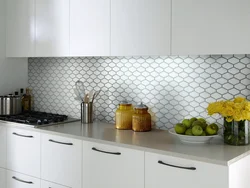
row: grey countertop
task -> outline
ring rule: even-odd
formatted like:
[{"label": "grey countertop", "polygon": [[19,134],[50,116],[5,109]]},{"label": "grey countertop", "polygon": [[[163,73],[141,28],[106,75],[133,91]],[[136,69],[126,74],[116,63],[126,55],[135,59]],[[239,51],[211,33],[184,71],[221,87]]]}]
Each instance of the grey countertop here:
[{"label": "grey countertop", "polygon": [[[187,159],[194,160],[222,165],[229,165],[250,154],[250,145],[246,146],[232,146],[224,144],[222,138],[215,138],[208,144],[184,144],[180,142],[178,138],[173,135],[169,134],[168,131],[160,130],[155,129],[149,132],[134,132],[131,130],[119,130],[115,129],[113,124],[98,122],[91,124],[84,125],[79,122],[74,122],[72,123],[62,124],[51,126],[39,128],[30,128],[27,126],[22,126],[22,128],[30,129],[44,133],[64,136],[73,138],[78,139],[90,141],[109,144],[134,149],[143,150],[143,151],[169,155]],[[6,125],[18,127],[19,124],[11,123],[1,123],[1,125]]]}]

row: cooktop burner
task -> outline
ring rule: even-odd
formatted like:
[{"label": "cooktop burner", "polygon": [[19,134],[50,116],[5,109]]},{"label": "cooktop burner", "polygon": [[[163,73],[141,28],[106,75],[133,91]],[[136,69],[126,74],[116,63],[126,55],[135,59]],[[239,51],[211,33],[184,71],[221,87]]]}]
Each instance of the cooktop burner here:
[{"label": "cooktop burner", "polygon": [[70,118],[67,117],[69,116],[59,114],[55,114],[43,112],[31,111],[32,112],[27,112],[16,115],[0,115],[0,120],[4,121],[13,122],[31,125],[35,127],[45,126],[58,124],[61,123],[66,123],[70,122],[79,121],[78,119]]}]

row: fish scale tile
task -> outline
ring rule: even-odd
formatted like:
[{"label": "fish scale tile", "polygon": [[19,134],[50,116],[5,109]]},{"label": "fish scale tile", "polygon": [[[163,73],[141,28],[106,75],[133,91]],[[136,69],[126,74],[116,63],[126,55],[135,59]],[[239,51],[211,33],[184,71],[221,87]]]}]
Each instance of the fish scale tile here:
[{"label": "fish scale tile", "polygon": [[29,58],[28,65],[29,86],[32,90],[34,97],[34,110],[65,114],[71,117],[80,118],[80,102],[75,99],[74,89],[74,85],[77,80],[83,81],[87,90],[95,89],[102,91],[95,102],[95,120],[103,121],[114,123],[115,111],[119,102],[126,99],[134,104],[142,102],[148,105],[152,118],[154,126],[161,129],[167,129],[172,127],[184,118],[188,118],[194,116],[206,118],[208,121],[222,123],[222,118],[218,116],[211,117],[207,115],[206,108],[209,102],[218,100],[231,99],[236,96],[240,95],[248,97],[250,93],[250,55],[219,55],[211,56],[171,56],[149,57],[77,57],[49,58]]}]

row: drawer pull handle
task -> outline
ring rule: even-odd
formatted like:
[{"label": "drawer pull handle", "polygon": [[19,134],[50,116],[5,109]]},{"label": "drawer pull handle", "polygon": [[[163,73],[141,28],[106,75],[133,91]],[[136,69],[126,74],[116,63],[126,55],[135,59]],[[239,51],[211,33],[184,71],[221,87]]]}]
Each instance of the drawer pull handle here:
[{"label": "drawer pull handle", "polygon": [[165,163],[159,160],[158,163],[164,165],[177,168],[189,170],[196,170],[196,168],[194,167],[185,167],[173,165]]},{"label": "drawer pull handle", "polygon": [[103,153],[115,155],[121,155],[121,153],[119,152],[110,152],[104,151],[97,149],[94,147],[93,146],[92,150]]},{"label": "drawer pull handle", "polygon": [[18,178],[14,176],[12,178],[17,181],[28,184],[33,184],[33,182],[31,181],[25,181]]},{"label": "drawer pull handle", "polygon": [[24,135],[13,132],[12,134],[18,136],[28,138],[33,138],[33,136]]},{"label": "drawer pull handle", "polygon": [[66,143],[57,141],[50,139],[49,140],[49,141],[54,143],[66,145],[73,145],[73,143]]}]

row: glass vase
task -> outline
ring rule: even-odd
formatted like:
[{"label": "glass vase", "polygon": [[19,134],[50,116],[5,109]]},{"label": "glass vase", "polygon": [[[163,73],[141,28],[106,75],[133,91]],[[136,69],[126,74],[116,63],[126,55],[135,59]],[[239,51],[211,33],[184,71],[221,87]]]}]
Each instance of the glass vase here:
[{"label": "glass vase", "polygon": [[224,119],[224,143],[231,145],[239,146],[244,145],[248,145],[249,143],[249,130],[248,121],[246,120],[241,121],[237,121],[227,122],[225,118]]}]

